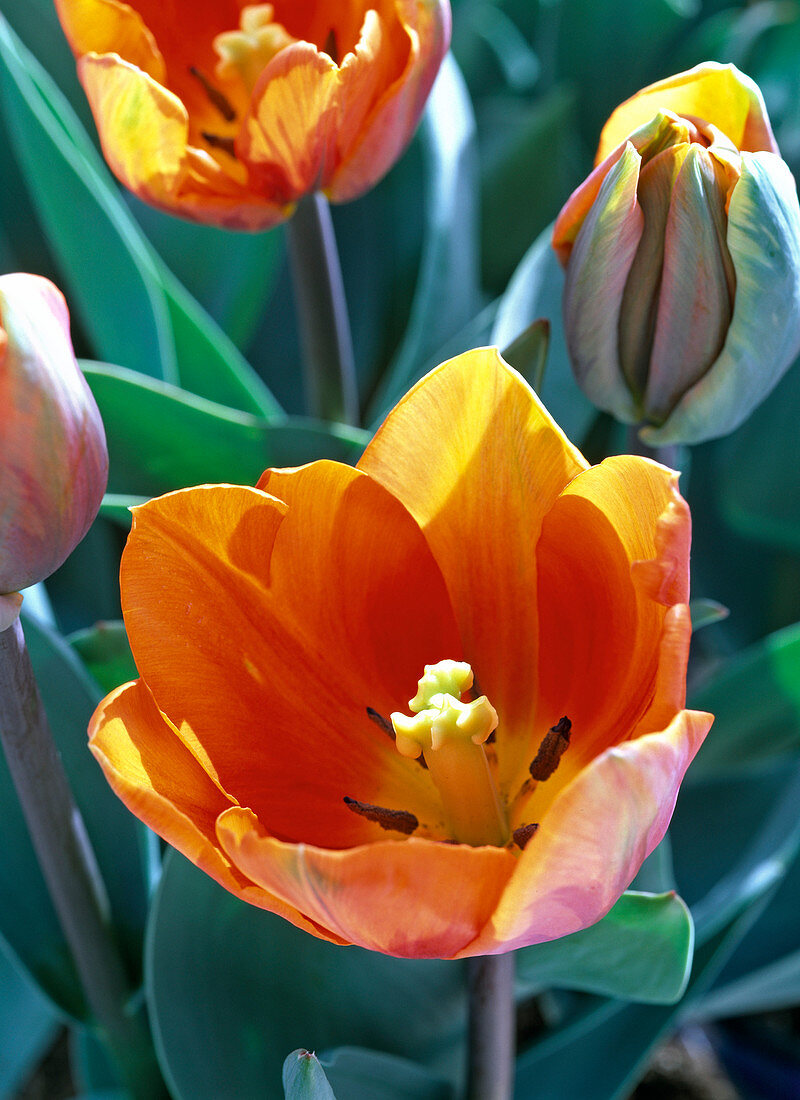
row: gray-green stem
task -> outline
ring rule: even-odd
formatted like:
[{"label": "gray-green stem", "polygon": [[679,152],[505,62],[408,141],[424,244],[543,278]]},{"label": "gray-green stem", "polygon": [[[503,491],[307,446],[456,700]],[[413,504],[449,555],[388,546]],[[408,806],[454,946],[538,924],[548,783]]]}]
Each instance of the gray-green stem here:
[{"label": "gray-green stem", "polygon": [[358,397],[351,335],[341,270],[329,205],[324,195],[312,192],[301,200],[287,227],[288,248],[304,364],[304,381],[308,414],[316,417],[354,425],[358,423]]},{"label": "gray-green stem", "polygon": [[19,620],[0,634],[0,739],[31,838],[66,939],[74,959],[92,1013],[130,1095],[138,1100],[152,1100],[167,1096],[143,1017],[130,1009],[131,989],[109,922],[108,902],[83,822],[74,800],[42,706]]},{"label": "gray-green stem", "polygon": [[510,1100],[513,1094],[515,1043],[514,955],[510,953],[468,959],[469,1004],[469,1055],[467,1100]]}]

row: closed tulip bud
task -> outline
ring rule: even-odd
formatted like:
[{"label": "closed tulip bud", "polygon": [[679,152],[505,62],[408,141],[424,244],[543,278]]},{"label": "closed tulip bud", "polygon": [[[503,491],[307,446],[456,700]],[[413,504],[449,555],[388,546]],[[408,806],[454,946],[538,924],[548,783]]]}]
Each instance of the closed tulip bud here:
[{"label": "closed tulip bud", "polygon": [[18,591],[51,575],[85,535],[98,510],[107,480],[108,460],[103,426],[97,406],[77,364],[70,341],[68,311],[61,293],[47,280],[27,273],[0,276],[0,405],[3,411],[3,426],[0,438],[0,467],[3,481],[0,496],[0,628],[5,629],[13,620]]},{"label": "closed tulip bud", "polygon": [[732,432],[770,392],[800,351],[800,210],[793,176],[779,155],[759,88],[733,66],[710,63],[647,87],[615,110],[602,132],[595,170],[570,198],[557,219],[552,243],[566,270],[563,310],[567,342],[577,380],[589,399],[624,422],[644,425],[639,433],[646,444],[695,443]]}]

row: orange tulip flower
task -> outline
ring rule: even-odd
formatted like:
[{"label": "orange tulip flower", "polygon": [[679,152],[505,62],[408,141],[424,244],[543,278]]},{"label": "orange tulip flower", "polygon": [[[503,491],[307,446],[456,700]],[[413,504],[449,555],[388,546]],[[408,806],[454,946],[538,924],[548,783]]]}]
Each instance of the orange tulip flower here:
[{"label": "orange tulip flower", "polygon": [[251,230],[267,228],[290,216],[300,197],[320,189],[334,202],[348,201],[367,191],[388,171],[409,142],[450,39],[449,0],[359,0],[345,5],[328,0],[277,0],[272,4],[247,4],[240,0],[194,0],[190,3],[149,0],[55,0],[60,20],[78,60],[78,71],[96,121],[106,158],[119,179],[145,202],[201,222]]},{"label": "orange tulip flower", "polygon": [[125,619],[141,679],[117,689],[101,704],[90,725],[91,747],[113,788],[134,813],[231,892],[326,940],[405,957],[459,957],[496,953],[573,933],[604,916],[667,829],[681,779],[710,726],[712,716],[683,709],[690,626],[687,606],[690,518],[672,471],[641,457],[616,457],[591,468],[545,411],[527,384],[490,349],[465,354],[432,371],[391,412],[355,469],[330,461],[265,472],[256,488],[220,485],[177,491],[138,507],[120,572]]}]

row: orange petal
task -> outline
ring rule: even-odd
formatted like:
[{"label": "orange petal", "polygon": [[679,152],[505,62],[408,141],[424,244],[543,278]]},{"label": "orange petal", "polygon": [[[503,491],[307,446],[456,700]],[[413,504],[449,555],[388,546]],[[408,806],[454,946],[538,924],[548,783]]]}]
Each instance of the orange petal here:
[{"label": "orange petal", "polygon": [[701,712],[681,711],[666,730],[609,749],[585,768],[560,794],[539,823],[539,828],[523,851],[514,874],[485,930],[462,954],[473,955],[505,951],[571,934],[600,920],[629,885],[644,860],[662,839],[670,820],[682,777],[711,726],[712,716]]},{"label": "orange petal", "polygon": [[778,152],[761,92],[756,84],[733,65],[707,62],[687,71],[650,85],[617,107],[604,126],[595,160],[598,165],[631,133],[649,121],[661,110],[669,110],[679,115],[697,118],[715,125],[741,150]]},{"label": "orange petal", "polygon": [[140,680],[121,686],[103,701],[91,719],[89,747],[101,766],[109,784],[128,809],[223,887],[249,903],[277,913],[301,928],[323,938],[340,941],[304,918],[294,909],[247,879],[230,861],[217,842],[215,828],[217,816],[231,807],[233,800],[223,794],[186,749],[162,714],[158,711],[146,686]]},{"label": "orange petal", "polygon": [[[539,548],[540,667],[541,721],[538,738],[564,714],[572,720],[572,742],[555,777],[537,790],[537,806],[549,804],[558,790],[585,762],[611,745],[629,738],[653,701],[659,667],[666,607],[687,600],[690,529],[689,510],[676,490],[676,474],[650,460],[627,456],[612,458],[574,478],[544,521]],[[667,717],[665,726],[682,704],[682,699]]]},{"label": "orange petal", "polygon": [[412,137],[450,39],[450,7],[437,1],[433,3],[405,3],[383,12],[379,28],[367,13],[364,38],[357,51],[343,61],[340,121],[338,137],[338,164],[327,188],[328,195],[334,202],[345,202],[357,197],[384,175],[397,159]]},{"label": "orange petal", "polygon": [[482,349],[459,356],[428,374],[390,413],[358,464],[406,505],[419,523],[445,578],[458,621],[466,659],[472,665],[480,691],[488,696],[500,716],[497,745],[502,787],[530,762],[530,745],[537,704],[538,609],[537,543],[541,524],[560,492],[587,463],[550,417],[522,378],[504,363],[496,349]]},{"label": "orange petal", "polygon": [[131,5],[120,0],[55,0],[58,17],[74,53],[79,57],[89,53],[114,53],[149,75],[160,84],[164,82],[166,72],[163,58],[153,35],[138,12]]},{"label": "orange petal", "polygon": [[384,836],[379,826],[347,811],[344,796],[411,813],[434,827],[441,813],[432,783],[423,768],[399,755],[389,737],[368,720],[367,706],[385,715],[406,706],[424,664],[458,653],[460,644],[443,582],[420,531],[403,507],[378,485],[348,466],[322,461],[295,471],[272,471],[263,482],[286,503],[257,490],[232,486],[209,486],[169,494],[135,510],[133,529],[123,557],[121,573],[122,603],[131,644],[141,676],[202,766],[242,804],[250,805],[273,836],[338,847]]},{"label": "orange petal", "polygon": [[112,54],[100,56],[90,54],[81,59],[78,66],[79,75],[96,120],[105,158],[116,175],[127,187],[145,201],[162,209],[201,221],[237,228],[258,229],[274,225],[287,215],[283,208],[251,194],[206,153],[189,145],[189,117],[181,101],[145,73]]},{"label": "orange petal", "polygon": [[338,68],[328,55],[306,42],[298,42],[280,51],[267,66],[254,90],[251,108],[237,142],[237,153],[250,169],[252,185],[275,201],[288,203],[325,184],[335,166],[335,148],[337,99],[340,83]]},{"label": "orange petal", "polygon": [[517,859],[505,849],[490,847],[474,848],[412,838],[407,841],[386,841],[342,851],[282,843],[267,834],[251,811],[236,807],[225,812],[218,821],[218,839],[231,860],[247,876],[341,940],[398,957],[421,958],[450,958],[464,950],[486,926],[515,868]]}]

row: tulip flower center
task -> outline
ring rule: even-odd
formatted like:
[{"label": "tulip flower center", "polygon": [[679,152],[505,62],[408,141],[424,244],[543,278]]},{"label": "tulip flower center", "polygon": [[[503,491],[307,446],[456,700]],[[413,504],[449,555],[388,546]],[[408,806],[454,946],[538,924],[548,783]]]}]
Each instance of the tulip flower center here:
[{"label": "tulip flower center", "polygon": [[447,660],[426,667],[415,696],[409,703],[413,717],[397,712],[390,714],[398,751],[406,757],[417,758],[423,753],[428,770],[439,792],[453,839],[472,846],[488,845],[503,846],[509,841],[509,828],[505,809],[497,790],[483,745],[498,724],[497,713],[485,696],[464,703],[460,696],[473,685],[472,668],[466,663]]},{"label": "tulip flower center", "polygon": [[220,59],[216,69],[217,76],[225,83],[232,81],[242,87],[249,98],[258,79],[274,56],[296,40],[281,25],[274,21],[274,7],[270,4],[260,4],[244,7],[240,17],[240,30],[218,34],[214,41],[214,48]]}]

